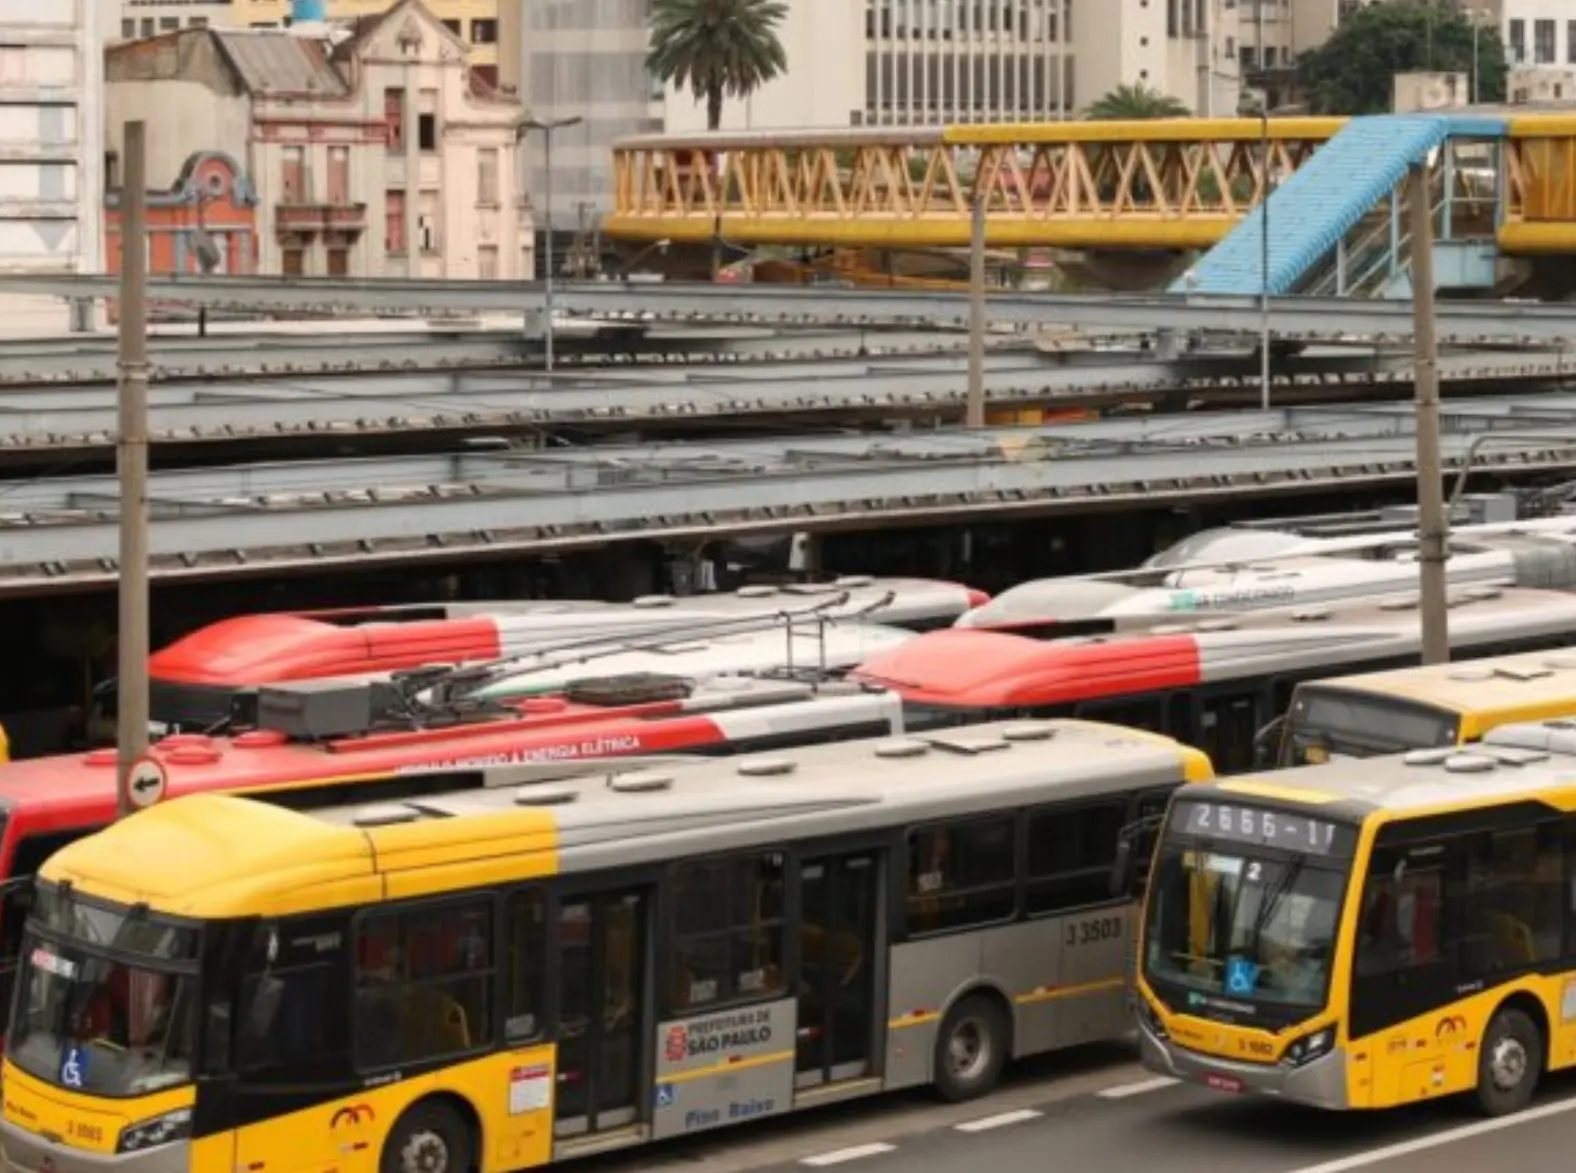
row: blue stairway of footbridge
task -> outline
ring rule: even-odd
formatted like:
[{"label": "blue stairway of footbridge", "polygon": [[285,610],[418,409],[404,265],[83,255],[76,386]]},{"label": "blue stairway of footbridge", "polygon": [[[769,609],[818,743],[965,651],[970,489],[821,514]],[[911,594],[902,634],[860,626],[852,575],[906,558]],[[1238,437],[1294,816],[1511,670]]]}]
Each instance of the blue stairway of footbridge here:
[{"label": "blue stairway of footbridge", "polygon": [[1255,295],[1265,287],[1263,227],[1267,204],[1270,228],[1267,288],[1272,295],[1291,294],[1365,216],[1405,179],[1410,166],[1453,137],[1487,140],[1504,138],[1508,130],[1507,119],[1483,115],[1410,114],[1356,117],[1298,167],[1291,176],[1169,288],[1172,293]]}]

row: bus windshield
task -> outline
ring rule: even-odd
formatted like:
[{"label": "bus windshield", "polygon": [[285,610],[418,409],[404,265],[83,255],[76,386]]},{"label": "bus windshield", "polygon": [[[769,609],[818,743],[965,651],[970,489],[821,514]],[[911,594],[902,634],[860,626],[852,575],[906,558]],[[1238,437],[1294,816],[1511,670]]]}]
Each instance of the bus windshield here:
[{"label": "bus windshield", "polygon": [[[1341,906],[1348,876],[1346,844],[1356,838],[1350,828],[1279,813],[1213,803],[1178,803],[1150,879],[1143,964],[1145,975],[1159,994],[1176,990],[1190,1012],[1255,1020],[1303,1017],[1326,1000]],[[1190,833],[1174,833],[1179,819]]]},{"label": "bus windshield", "polygon": [[194,966],[180,964],[182,954],[192,956],[196,936],[191,930],[74,902],[55,900],[52,919],[71,917],[82,931],[66,936],[45,928],[45,918],[35,916],[26,935],[17,981],[19,990],[6,1043],[7,1055],[21,1068],[42,1081],[71,1090],[111,1097],[139,1096],[191,1080],[195,1040],[197,979]]},{"label": "bus windshield", "polygon": [[1459,734],[1459,719],[1452,713],[1383,696],[1305,685],[1296,690],[1288,714],[1278,764],[1283,767],[1318,764],[1336,757],[1365,758],[1410,750],[1456,745]]}]

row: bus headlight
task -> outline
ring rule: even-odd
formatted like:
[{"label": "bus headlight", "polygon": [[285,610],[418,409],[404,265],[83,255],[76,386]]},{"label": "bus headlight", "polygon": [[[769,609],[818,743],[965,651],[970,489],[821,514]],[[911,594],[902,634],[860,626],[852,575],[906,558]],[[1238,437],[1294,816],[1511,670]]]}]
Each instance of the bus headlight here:
[{"label": "bus headlight", "polygon": [[1287,1049],[1281,1062],[1289,1066],[1300,1066],[1320,1057],[1331,1050],[1335,1039],[1335,1027],[1329,1026],[1294,1041]]},{"label": "bus headlight", "polygon": [[140,1151],[190,1137],[192,1112],[189,1108],[184,1108],[132,1125],[121,1132],[116,1153],[126,1153]]}]

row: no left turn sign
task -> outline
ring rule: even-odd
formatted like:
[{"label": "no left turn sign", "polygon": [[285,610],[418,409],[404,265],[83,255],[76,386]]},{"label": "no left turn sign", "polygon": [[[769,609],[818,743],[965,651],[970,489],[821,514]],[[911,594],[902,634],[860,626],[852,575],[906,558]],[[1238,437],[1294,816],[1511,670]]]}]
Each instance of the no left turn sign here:
[{"label": "no left turn sign", "polygon": [[164,797],[167,787],[167,774],[162,764],[152,757],[142,757],[133,763],[127,779],[127,793],[130,805],[137,809],[145,809],[157,803]]}]

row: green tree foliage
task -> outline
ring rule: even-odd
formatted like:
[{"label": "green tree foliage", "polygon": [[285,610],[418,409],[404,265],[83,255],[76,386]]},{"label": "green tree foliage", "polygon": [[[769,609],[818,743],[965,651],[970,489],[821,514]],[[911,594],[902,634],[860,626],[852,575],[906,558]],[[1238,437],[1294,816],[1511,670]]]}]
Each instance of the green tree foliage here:
[{"label": "green tree foliage", "polygon": [[1190,110],[1175,98],[1141,84],[1122,84],[1111,90],[1092,104],[1086,112],[1086,118],[1101,121],[1146,120],[1189,116]]},{"label": "green tree foliage", "polygon": [[689,88],[697,99],[705,100],[708,129],[719,129],[725,97],[745,97],[787,69],[786,55],[776,31],[786,15],[786,4],[778,0],[653,0],[647,69],[663,82]]},{"label": "green tree foliage", "polygon": [[[1298,63],[1299,80],[1313,111],[1324,114],[1361,115],[1387,112],[1392,108],[1394,76],[1398,73],[1430,71],[1474,74],[1472,21],[1452,5],[1429,0],[1394,1],[1358,8],[1323,45],[1304,54]],[[1477,34],[1477,72],[1480,100],[1488,104],[1505,100],[1507,69],[1505,47],[1497,27],[1482,25]]]}]

